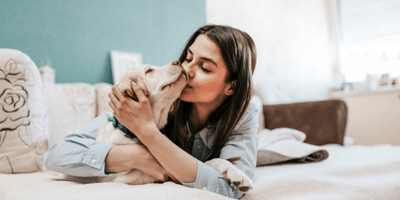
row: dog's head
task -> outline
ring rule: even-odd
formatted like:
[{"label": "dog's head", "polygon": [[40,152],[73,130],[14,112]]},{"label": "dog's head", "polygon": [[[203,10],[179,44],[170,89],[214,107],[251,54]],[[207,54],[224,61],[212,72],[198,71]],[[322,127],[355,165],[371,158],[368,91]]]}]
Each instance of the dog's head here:
[{"label": "dog's head", "polygon": [[[137,101],[137,98],[131,87],[131,80],[138,84],[144,93],[148,98],[152,106],[154,117],[158,126],[162,126],[166,125],[162,123],[167,119],[161,119],[163,122],[158,122],[161,115],[165,115],[164,112],[168,112],[173,102],[179,97],[181,92],[186,85],[188,80],[188,77],[186,72],[179,61],[175,61],[173,62],[161,67],[157,67],[150,65],[144,65],[137,68],[132,68],[122,75],[120,79],[119,88],[124,95],[128,96]],[[166,118],[166,116],[161,116],[161,118]]]}]

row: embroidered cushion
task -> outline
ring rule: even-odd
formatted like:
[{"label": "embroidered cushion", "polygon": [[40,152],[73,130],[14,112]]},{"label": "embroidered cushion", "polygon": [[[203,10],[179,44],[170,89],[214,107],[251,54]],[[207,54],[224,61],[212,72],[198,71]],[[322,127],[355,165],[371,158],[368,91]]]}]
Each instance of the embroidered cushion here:
[{"label": "embroidered cushion", "polygon": [[43,93],[42,81],[37,67],[30,57],[18,50],[6,49],[0,49],[0,173],[15,173],[34,172],[42,169],[43,163],[43,155],[48,149],[48,117],[46,109],[46,100]]}]

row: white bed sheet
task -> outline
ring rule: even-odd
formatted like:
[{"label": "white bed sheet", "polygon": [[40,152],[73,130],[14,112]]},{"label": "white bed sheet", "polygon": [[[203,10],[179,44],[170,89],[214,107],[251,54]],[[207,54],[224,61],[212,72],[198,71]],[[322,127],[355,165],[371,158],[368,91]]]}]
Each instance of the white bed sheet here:
[{"label": "white bed sheet", "polygon": [[[247,200],[256,199],[400,199],[400,146],[358,146],[342,147],[332,146],[326,147],[329,153],[329,159],[317,163],[285,164],[257,167],[255,174],[254,189],[241,199]],[[159,184],[150,184],[138,186],[131,186],[119,183],[106,183],[82,184],[60,180],[49,171],[24,174],[0,174],[0,199],[4,200],[49,199],[82,199],[86,200],[97,199],[172,199],[177,200],[182,199],[229,199],[220,195],[203,190],[190,188],[170,182]]]},{"label": "white bed sheet", "polygon": [[255,188],[242,199],[246,200],[253,199],[305,199],[309,200],[316,199],[386,199],[400,200],[400,146],[380,145],[382,146],[352,146],[344,147],[331,145],[325,147],[329,153],[329,159],[318,163],[294,164],[288,164],[257,167],[255,174]]}]

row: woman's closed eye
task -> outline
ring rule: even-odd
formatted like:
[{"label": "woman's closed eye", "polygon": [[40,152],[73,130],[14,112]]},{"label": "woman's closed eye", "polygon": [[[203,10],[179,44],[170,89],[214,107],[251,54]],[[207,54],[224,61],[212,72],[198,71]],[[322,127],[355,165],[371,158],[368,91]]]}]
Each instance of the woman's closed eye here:
[{"label": "woman's closed eye", "polygon": [[210,69],[213,67],[207,62],[209,61],[204,61],[206,62],[202,62],[200,65],[200,68],[207,73],[212,71]]},{"label": "woman's closed eye", "polygon": [[200,66],[202,70],[206,72],[211,72],[202,66],[204,65],[202,65]]},{"label": "woman's closed eye", "polygon": [[[200,66],[200,67],[203,71],[209,73],[207,72],[211,72],[211,71],[207,69],[203,66],[203,62]],[[191,60],[193,59],[185,58],[184,62],[189,62],[189,63],[193,61]]]}]

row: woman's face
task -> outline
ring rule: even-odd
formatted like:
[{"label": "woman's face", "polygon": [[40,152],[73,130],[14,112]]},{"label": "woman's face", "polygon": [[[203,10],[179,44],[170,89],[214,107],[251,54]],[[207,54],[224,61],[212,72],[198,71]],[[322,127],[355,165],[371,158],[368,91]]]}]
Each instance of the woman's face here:
[{"label": "woman's face", "polygon": [[231,84],[225,82],[228,71],[219,48],[216,44],[205,35],[199,35],[188,49],[186,58],[182,65],[190,77],[187,85],[183,90],[179,98],[183,101],[195,103],[209,103],[220,104],[227,96],[232,94]]}]

